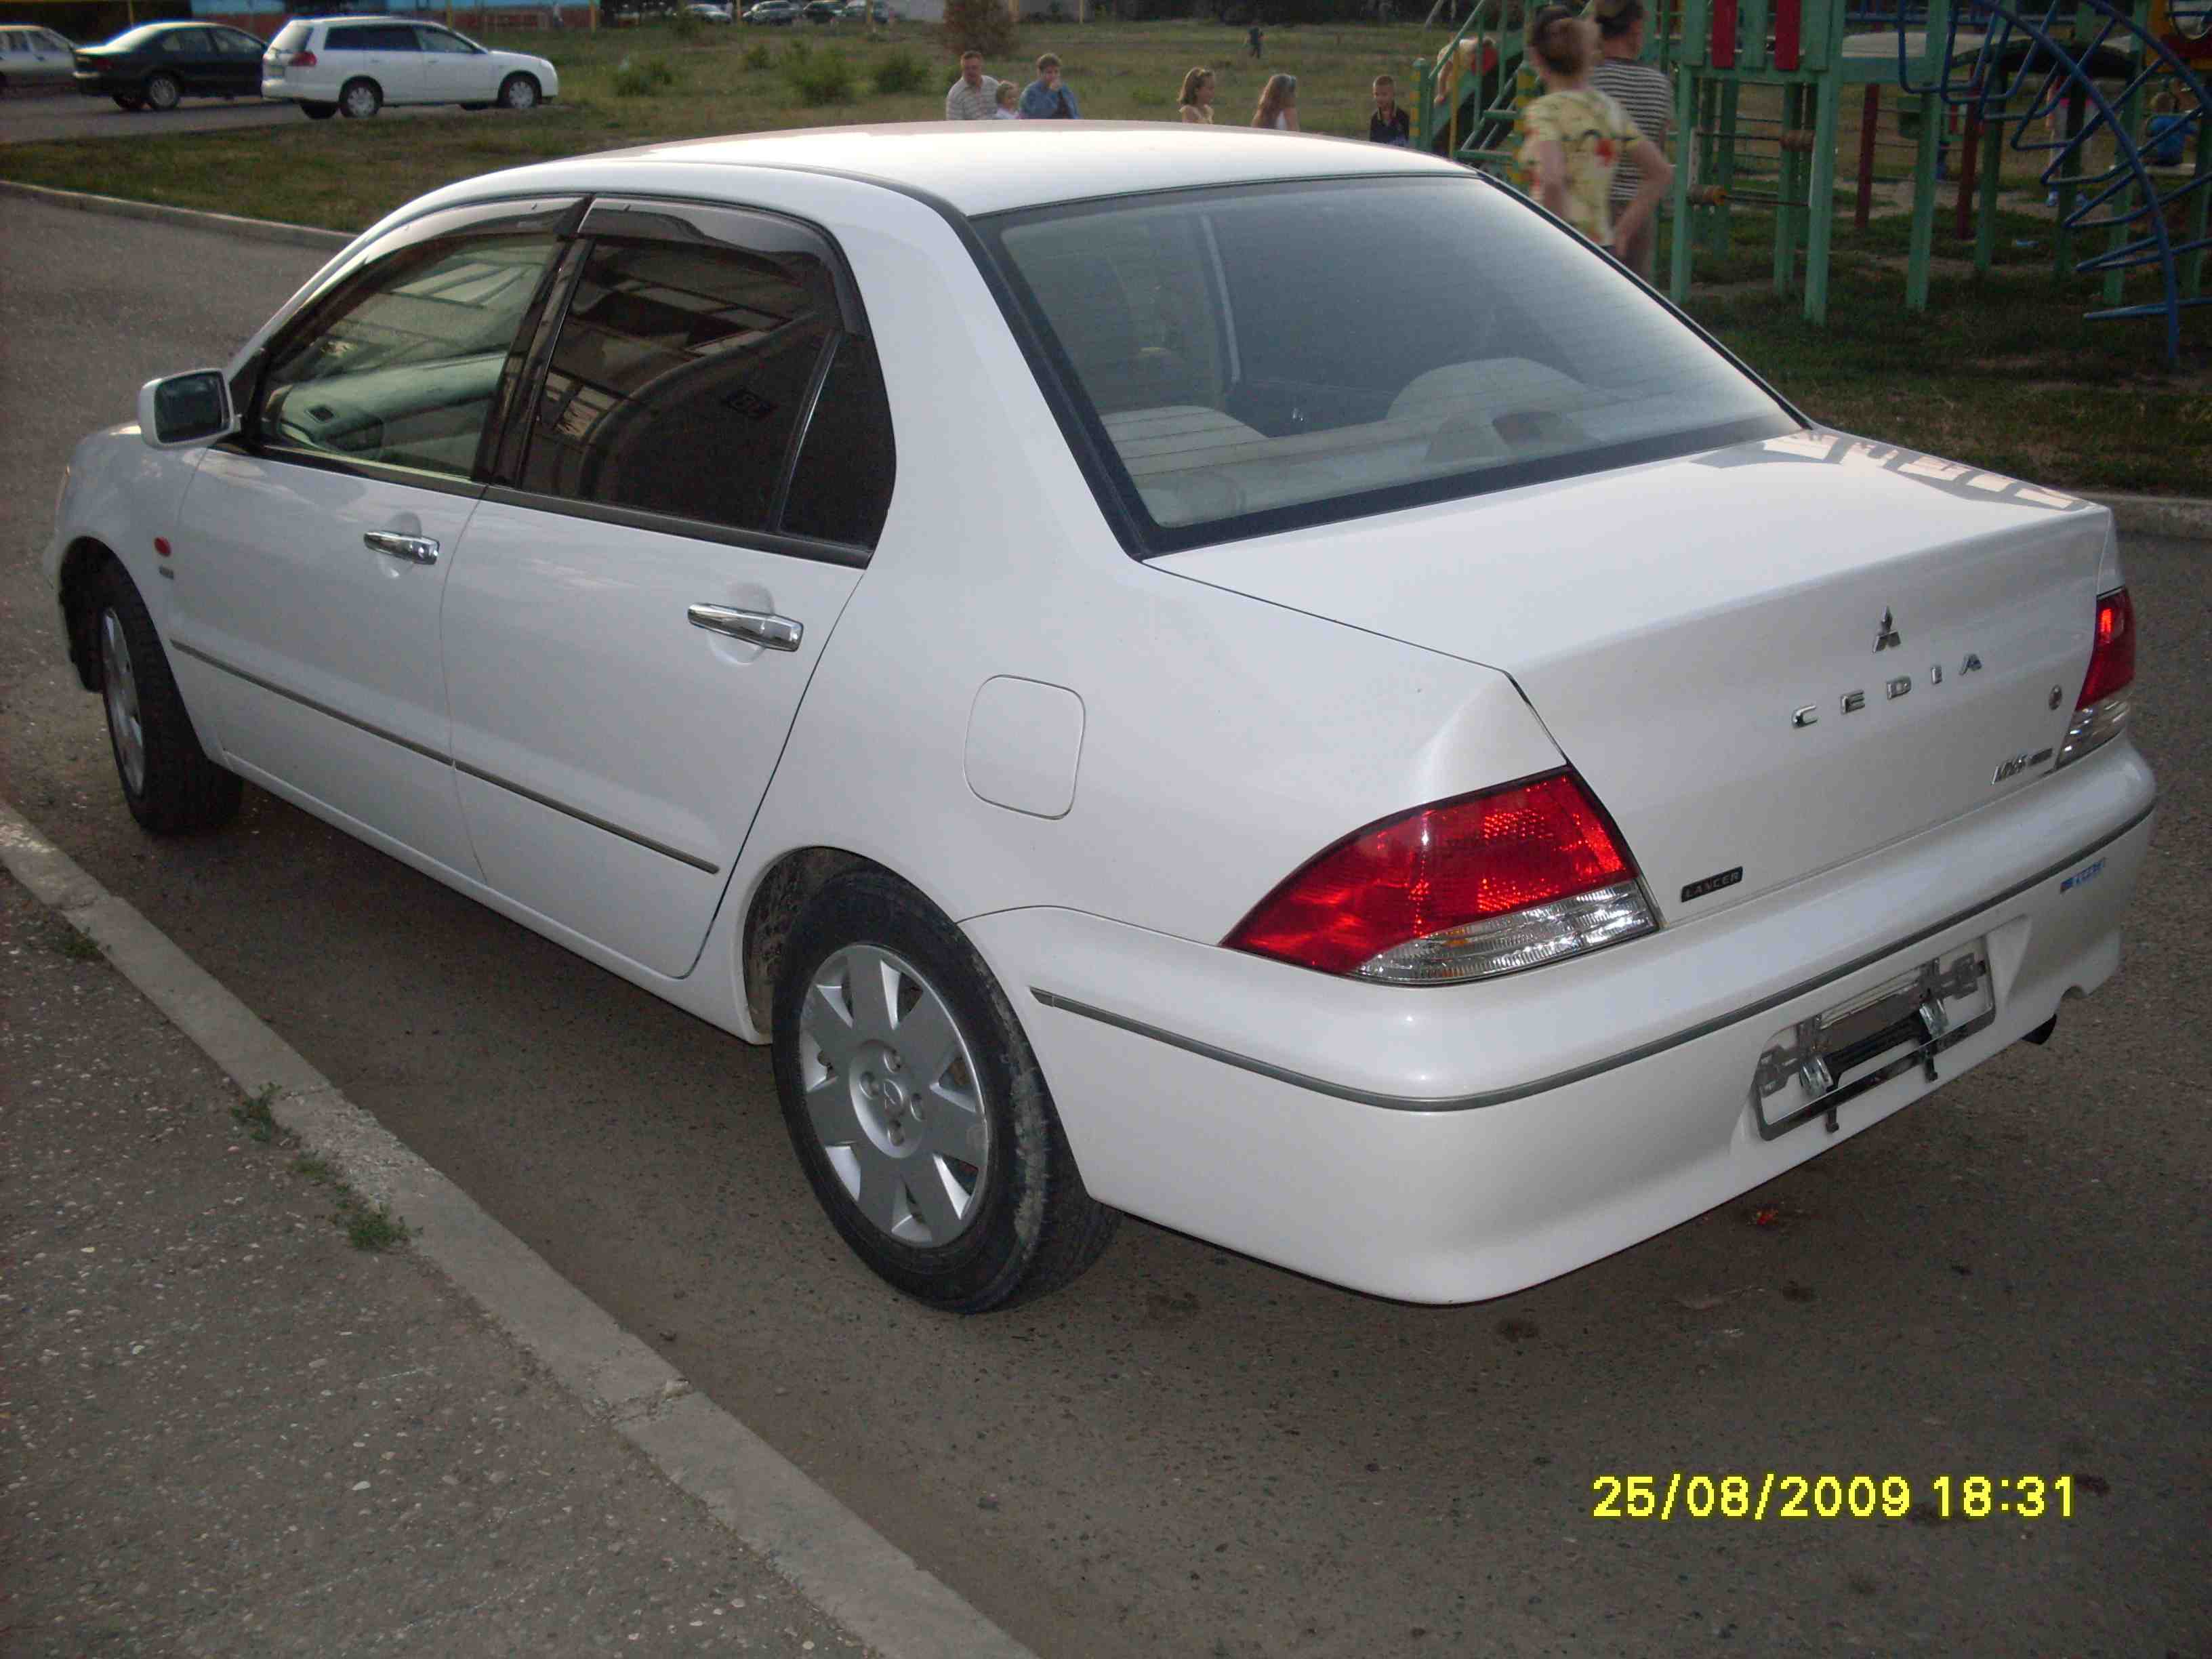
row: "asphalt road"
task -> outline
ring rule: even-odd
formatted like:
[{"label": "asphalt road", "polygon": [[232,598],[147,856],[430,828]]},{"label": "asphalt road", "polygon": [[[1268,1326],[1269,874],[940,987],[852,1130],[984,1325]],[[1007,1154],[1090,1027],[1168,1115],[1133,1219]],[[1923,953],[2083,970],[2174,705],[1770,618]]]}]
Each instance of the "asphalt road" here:
[{"label": "asphalt road", "polygon": [[[2212,1341],[2203,1290],[2212,1256],[2207,872],[2212,869],[2212,550],[2144,539],[2125,550],[2142,632],[2141,736],[2169,793],[2121,977],[2066,1013],[2049,1048],[2019,1048],[1759,1194],[1563,1280],[1488,1306],[1415,1310],[1328,1288],[1139,1224],[1074,1288],[1018,1315],[959,1322],[900,1302],[854,1262],[817,1212],[785,1142],[765,1058],[264,795],[219,837],[157,845],[136,830],[118,799],[96,700],[76,689],[35,565],[63,459],[82,431],[129,416],[135,386],[154,374],[219,362],[316,262],[313,254],[0,200],[0,793],[222,979],[306,1055],[635,1331],[664,1341],[695,1382],[1014,1633],[1049,1656],[1859,1651],[2212,1651]],[[1674,1471],[1905,1476],[1924,1503],[1937,1475],[2072,1475],[2073,1518],[1616,1522],[1591,1516],[1596,1476]]]},{"label": "asphalt road", "polygon": [[[288,100],[264,101],[257,98],[191,98],[169,112],[125,112],[109,99],[82,96],[71,89],[61,92],[35,91],[0,98],[0,144],[102,138],[150,139],[177,133],[291,125],[307,122],[298,106]],[[380,112],[377,119],[412,118],[425,113],[452,114],[450,107],[392,108]]]}]

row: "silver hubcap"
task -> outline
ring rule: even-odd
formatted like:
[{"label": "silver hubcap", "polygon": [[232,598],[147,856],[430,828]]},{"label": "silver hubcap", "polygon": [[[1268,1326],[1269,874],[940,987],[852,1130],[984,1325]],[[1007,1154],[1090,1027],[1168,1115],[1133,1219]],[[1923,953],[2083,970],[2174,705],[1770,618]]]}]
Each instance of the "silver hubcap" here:
[{"label": "silver hubcap", "polygon": [[365,117],[374,112],[376,104],[374,95],[366,88],[355,88],[346,94],[346,106],[349,113],[357,118]]},{"label": "silver hubcap", "polygon": [[876,946],[855,945],[836,953],[819,967],[808,988],[800,1020],[800,1068],[809,1121],[839,1180],[866,1218],[884,1234],[911,1246],[943,1246],[958,1237],[973,1222],[981,1199],[991,1153],[989,1127],[969,1048],[943,1000],[908,963]]},{"label": "silver hubcap", "polygon": [[536,100],[536,93],[531,84],[526,82],[515,82],[508,87],[507,103],[511,108],[524,109],[532,106]]},{"label": "silver hubcap", "polygon": [[146,751],[137,689],[128,647],[118,617],[112,611],[103,613],[101,630],[102,675],[106,715],[119,765],[128,788],[135,795],[143,793],[146,772]]},{"label": "silver hubcap", "polygon": [[148,87],[148,100],[155,108],[166,110],[179,102],[178,90],[173,82],[158,78]]}]

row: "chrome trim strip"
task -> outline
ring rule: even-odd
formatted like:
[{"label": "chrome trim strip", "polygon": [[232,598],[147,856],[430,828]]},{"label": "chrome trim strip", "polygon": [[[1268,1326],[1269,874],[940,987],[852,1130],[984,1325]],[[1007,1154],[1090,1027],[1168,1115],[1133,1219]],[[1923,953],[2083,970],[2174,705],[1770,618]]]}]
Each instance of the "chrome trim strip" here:
[{"label": "chrome trim strip", "polygon": [[459,773],[487,783],[712,876],[719,872],[718,865],[658,842],[454,758],[447,762]]},{"label": "chrome trim strip", "polygon": [[1045,1006],[1090,1018],[1206,1058],[1322,1095],[1378,1109],[1428,1113],[1474,1109],[1505,1103],[1560,1088],[1654,1056],[1788,1003],[1902,951],[2057,877],[2144,823],[2158,808],[2155,797],[2139,813],[2074,854],[2003,890],[1831,970],[1729,1012],[1606,1058],[1514,1086],[1471,1095],[1433,1098],[1384,1094],[1334,1083],[1244,1055],[1031,986],[1031,996]]},{"label": "chrome trim strip", "polygon": [[568,805],[340,711],[242,670],[191,645],[172,640],[170,647],[258,688],[362,732],[523,798],[711,876],[719,873],[719,866]]},{"label": "chrome trim strip", "polygon": [[191,645],[172,640],[172,648],[266,691],[437,763],[451,765],[448,755],[348,714],[234,665]]}]

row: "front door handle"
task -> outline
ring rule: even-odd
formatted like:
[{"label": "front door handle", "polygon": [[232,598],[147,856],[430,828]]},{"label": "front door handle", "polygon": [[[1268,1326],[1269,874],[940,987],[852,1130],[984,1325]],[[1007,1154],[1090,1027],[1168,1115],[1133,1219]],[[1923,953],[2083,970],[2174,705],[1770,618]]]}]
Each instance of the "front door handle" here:
[{"label": "front door handle", "polygon": [[773,613],[748,611],[715,605],[700,604],[689,606],[687,615],[691,625],[781,651],[794,652],[799,648],[803,631],[800,623]]},{"label": "front door handle", "polygon": [[424,565],[435,564],[441,549],[439,542],[429,538],[391,532],[369,532],[363,534],[363,544],[369,550]]}]

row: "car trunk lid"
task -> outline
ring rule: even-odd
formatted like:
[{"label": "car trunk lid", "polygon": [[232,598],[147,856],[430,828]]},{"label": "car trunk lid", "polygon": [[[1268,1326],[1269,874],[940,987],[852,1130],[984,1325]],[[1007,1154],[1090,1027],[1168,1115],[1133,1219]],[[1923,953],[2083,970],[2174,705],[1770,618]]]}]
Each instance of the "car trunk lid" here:
[{"label": "car trunk lid", "polygon": [[2029,784],[2051,770],[2089,658],[2097,576],[2110,519],[2091,504],[1917,453],[1817,430],[1589,478],[1164,557],[1158,568],[1506,671],[1623,832],[1662,916],[1674,921],[1710,913],[1925,830]]}]

